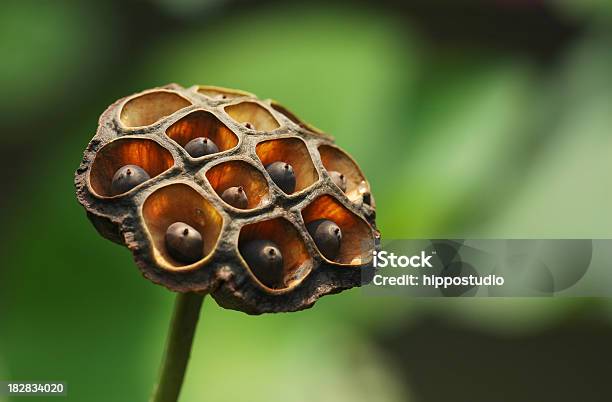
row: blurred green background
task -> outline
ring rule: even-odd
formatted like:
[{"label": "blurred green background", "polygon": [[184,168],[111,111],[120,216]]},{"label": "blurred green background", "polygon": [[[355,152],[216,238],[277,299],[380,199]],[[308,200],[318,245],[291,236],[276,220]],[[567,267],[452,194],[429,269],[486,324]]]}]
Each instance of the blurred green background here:
[{"label": "blurred green background", "polygon": [[[3,229],[0,240],[0,379],[67,381],[70,401],[146,401],[157,375],[174,295],[142,279],[127,250],[99,238],[74,197],[73,173],[105,107],[124,95],[169,82],[235,87],[278,100],[303,118],[335,136],[338,143],[355,157],[372,183],[380,229],[385,238],[476,237],[609,238],[612,234],[612,3],[606,0],[572,1],[505,0],[333,2],[186,0],[113,1],[101,2],[7,0],[0,13],[1,165],[5,176],[0,204]],[[612,303],[603,299],[413,299],[367,297],[355,289],[320,300],[313,309],[298,313],[253,317],[219,308],[211,298],[206,300],[181,401],[511,401],[609,401]]]}]

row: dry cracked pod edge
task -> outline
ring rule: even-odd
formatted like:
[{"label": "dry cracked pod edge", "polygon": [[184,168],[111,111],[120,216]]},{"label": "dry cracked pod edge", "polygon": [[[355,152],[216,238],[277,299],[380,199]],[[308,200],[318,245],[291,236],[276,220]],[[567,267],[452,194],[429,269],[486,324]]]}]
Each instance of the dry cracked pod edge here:
[{"label": "dry cracked pod edge", "polygon": [[[85,150],[82,161],[75,174],[76,195],[100,235],[129,248],[138,267],[146,278],[173,291],[211,294],[220,306],[252,314],[295,311],[311,307],[319,297],[361,285],[371,280],[373,251],[379,248],[380,236],[375,224],[375,205],[369,184],[353,159],[334,144],[333,138],[298,119],[295,115],[275,101],[261,100],[249,92],[210,86],[195,86],[187,88],[172,84],[125,97],[110,105],[100,117],[97,131]],[[265,285],[247,264],[240,251],[241,243],[256,239],[268,239],[277,243],[283,255],[283,266],[277,282]],[[164,242],[164,230],[175,221],[186,222],[202,233],[204,241],[201,260],[188,264],[180,263],[170,256]],[[322,255],[306,228],[306,224],[319,219],[331,219],[342,229],[340,252],[333,261]],[[151,178],[124,193],[115,195],[111,190],[111,181],[118,168],[131,164],[142,167]],[[275,161],[290,162],[295,171],[295,192],[286,194],[272,180],[264,166]],[[189,141],[198,136],[209,137],[218,147],[218,152],[197,158],[192,157],[184,148]],[[237,208],[225,202],[220,195],[231,186],[240,186],[249,198],[245,208]],[[346,190],[342,191],[329,175],[330,170],[340,172],[346,179]]]}]

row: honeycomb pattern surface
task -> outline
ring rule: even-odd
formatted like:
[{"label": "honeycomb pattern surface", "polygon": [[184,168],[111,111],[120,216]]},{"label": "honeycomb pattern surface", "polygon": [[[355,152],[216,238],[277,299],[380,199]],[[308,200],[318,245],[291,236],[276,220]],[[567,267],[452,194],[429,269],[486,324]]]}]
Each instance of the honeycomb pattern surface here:
[{"label": "honeycomb pattern surface", "polygon": [[[378,248],[380,236],[375,224],[375,206],[369,184],[355,161],[335,144],[332,137],[303,122],[286,108],[271,100],[261,100],[249,92],[210,86],[195,86],[187,88],[171,84],[132,95],[114,102],[101,116],[97,131],[85,150],[83,159],[75,175],[77,197],[97,231],[107,238],[130,249],[137,265],[145,277],[174,291],[210,293],[221,306],[253,314],[294,311],[310,307],[322,296],[361,285],[372,274],[372,252]],[[165,239],[166,229],[175,222],[182,222],[197,230],[203,239],[201,258],[187,263],[174,259]],[[282,254],[282,267],[271,275],[249,264],[242,251],[243,245],[256,240],[273,241]],[[322,219],[332,220],[341,230],[342,242],[337,255],[330,259],[322,254],[307,228],[310,223]],[[133,164],[147,173],[134,187],[120,194],[114,193],[111,185],[118,169]],[[273,162],[289,163],[293,168],[296,188],[289,193],[282,190],[265,168]],[[190,141],[202,136],[214,142],[217,152],[194,158],[185,148]],[[226,191],[238,187],[246,197],[245,203],[239,206],[227,204],[223,195]],[[341,185],[333,180],[330,171],[341,174],[346,183]]]}]

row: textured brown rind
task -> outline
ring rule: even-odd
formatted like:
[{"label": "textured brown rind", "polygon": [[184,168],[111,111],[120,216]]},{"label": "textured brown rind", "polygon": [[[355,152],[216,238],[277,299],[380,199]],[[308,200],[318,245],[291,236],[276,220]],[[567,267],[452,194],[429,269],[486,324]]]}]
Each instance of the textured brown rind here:
[{"label": "textured brown rind", "polygon": [[[260,100],[250,93],[216,87],[197,86],[185,88],[173,84],[160,88],[156,88],[118,100],[101,115],[97,132],[86,148],[82,161],[75,175],[76,195],[98,232],[111,241],[127,246],[133,254],[135,262],[145,277],[174,291],[210,293],[221,306],[254,314],[295,311],[311,307],[319,297],[361,285],[372,278],[371,251],[379,247],[380,237],[375,225],[375,211],[369,184],[364,181],[362,198],[353,192],[350,199],[331,181],[319,154],[319,146],[334,146],[333,138],[282,112],[287,110],[275,102]],[[215,210],[215,220],[205,215],[201,225],[219,225],[209,233],[218,233],[218,239],[204,239],[212,243],[203,259],[191,265],[181,265],[164,256],[154,245],[158,228],[145,220],[142,208],[153,192],[180,183],[197,193],[190,195],[197,213]],[[296,270],[302,273],[289,281],[287,287],[272,289],[261,284],[241,256],[238,247],[241,230],[245,225],[281,218],[294,227],[310,258]],[[149,160],[144,161],[154,169],[151,179],[123,194],[115,195],[97,193],[92,185],[92,168],[99,152],[108,144],[119,139],[153,141],[169,152],[173,160],[168,169],[163,170]],[[305,227],[303,212],[323,210],[322,206],[306,209],[322,197],[331,197],[336,210],[341,207],[347,228],[358,227],[357,235],[364,238],[354,247],[368,247],[362,255],[371,257],[342,263],[327,260],[321,256]],[[256,152],[257,143],[284,138],[296,138],[305,144],[310,158],[303,169],[315,169],[319,179],[291,194],[285,194],[272,182]],[[228,129],[239,139],[236,145],[215,154],[195,159],[165,133],[173,124],[196,111],[206,111],[218,120],[220,130]],[[259,204],[244,210],[237,209],[225,203],[208,180],[209,170],[224,163],[235,161],[247,164],[260,172],[267,182],[267,193]],[[226,110],[242,102],[255,103],[269,115],[260,117],[271,128],[270,115],[278,122],[278,127],[269,132],[259,131],[256,124],[250,127],[233,119]],[[169,107],[154,106],[165,114],[157,118],[148,114],[145,119],[122,112],[125,104],[137,97],[143,99],[134,110],[146,110],[147,103],[158,92],[164,93],[160,100],[169,99],[168,93],[176,94],[174,103],[179,109],[167,115]],[[126,160],[155,157],[140,151],[126,150]],[[154,121],[150,126],[126,127],[121,121]],[[109,167],[104,168],[104,176],[95,177],[96,181],[107,180]],[[154,208],[154,213],[148,213],[149,220],[163,213]],[[354,177],[364,177],[355,163]],[[180,210],[174,211],[178,217],[186,209],[184,201]],[[167,160],[161,166],[165,168],[168,164]],[[232,96],[216,96],[226,93]],[[168,208],[166,196],[164,208]],[[145,150],[156,148],[145,146]],[[190,105],[179,99],[186,99]]]}]

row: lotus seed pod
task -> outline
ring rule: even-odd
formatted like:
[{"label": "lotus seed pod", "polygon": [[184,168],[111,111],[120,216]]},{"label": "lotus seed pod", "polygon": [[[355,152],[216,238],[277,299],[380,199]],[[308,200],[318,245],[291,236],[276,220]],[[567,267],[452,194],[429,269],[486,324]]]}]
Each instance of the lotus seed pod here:
[{"label": "lotus seed pod", "polygon": [[175,222],[168,227],[165,234],[165,241],[167,250],[172,257],[178,261],[189,264],[193,263],[202,258],[203,242],[201,234],[193,227],[183,222]]},{"label": "lotus seed pod", "polygon": [[248,199],[246,194],[242,186],[235,187],[231,187],[225,190],[222,194],[221,198],[230,205],[240,209],[246,209],[248,205]]},{"label": "lotus seed pod", "polygon": [[185,149],[192,157],[196,158],[219,152],[219,148],[217,146],[213,141],[208,138],[204,137],[197,137],[188,142],[185,146]]},{"label": "lotus seed pod", "polygon": [[111,193],[114,195],[125,193],[138,185],[150,179],[150,177],[146,171],[140,167],[135,165],[125,165],[116,171],[112,179],[111,186]]},{"label": "lotus seed pod", "polygon": [[266,169],[272,179],[278,186],[281,190],[288,194],[294,193],[296,184],[296,179],[293,167],[289,164],[284,162],[274,162],[274,163],[267,165]]},{"label": "lotus seed pod", "polygon": [[339,226],[333,221],[326,219],[319,219],[307,224],[307,229],[314,241],[316,245],[323,255],[330,260],[334,260],[337,256],[340,250],[342,241],[342,232]]},{"label": "lotus seed pod", "polygon": [[275,288],[282,284],[283,278],[283,259],[282,254],[278,246],[274,242],[267,240],[252,240],[243,246],[240,251],[245,260],[257,277],[262,283],[270,288]]},{"label": "lotus seed pod", "polygon": [[[375,205],[368,182],[356,162],[334,142],[331,136],[300,120],[297,116],[275,101],[260,99],[248,92],[212,86],[195,86],[186,88],[173,84],[131,95],[114,103],[101,115],[97,132],[87,147],[75,176],[77,197],[95,228],[106,238],[128,247],[144,277],[173,291],[210,294],[220,306],[253,314],[294,311],[311,307],[320,297],[367,283],[373,273],[373,252],[379,248],[380,236],[375,224]],[[128,197],[117,196],[113,176],[126,165],[139,166],[148,176],[131,189]],[[341,243],[332,223],[322,224],[321,220],[333,222],[340,229]],[[206,150],[198,152],[191,149],[193,143]]]},{"label": "lotus seed pod", "polygon": [[342,173],[335,171],[330,171],[329,174],[331,178],[333,183],[337,185],[340,188],[342,192],[346,192],[346,177]]}]

